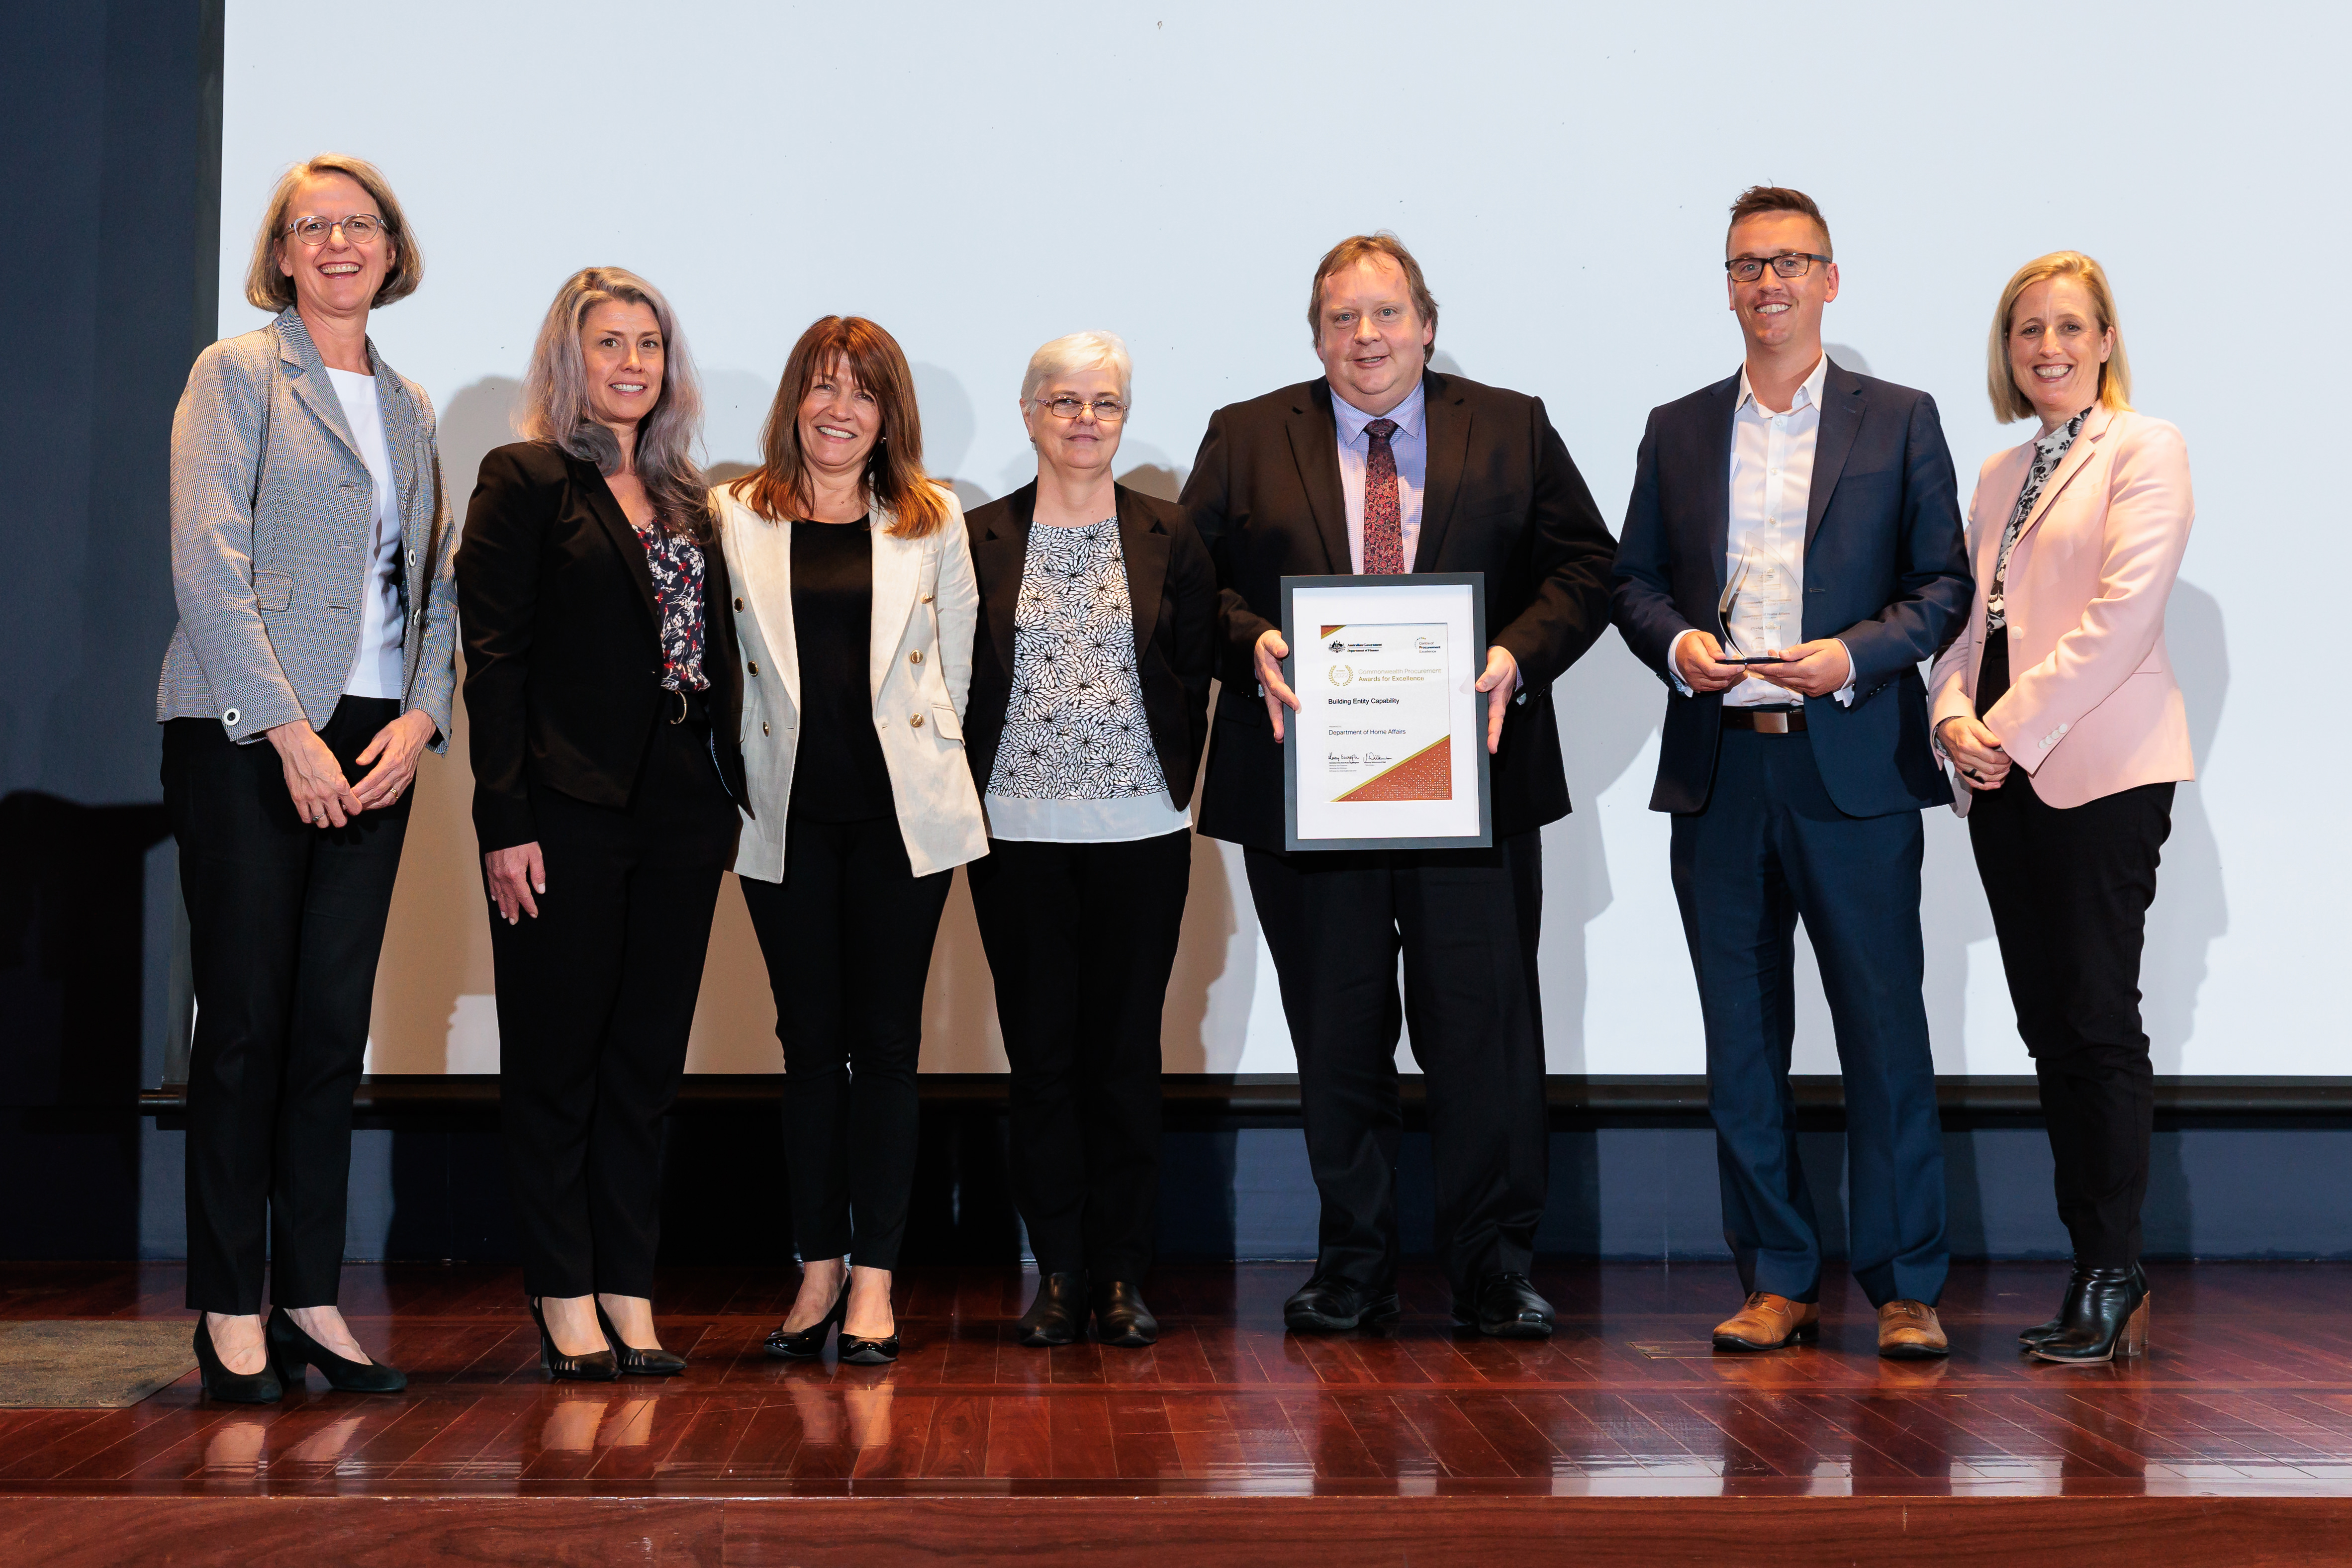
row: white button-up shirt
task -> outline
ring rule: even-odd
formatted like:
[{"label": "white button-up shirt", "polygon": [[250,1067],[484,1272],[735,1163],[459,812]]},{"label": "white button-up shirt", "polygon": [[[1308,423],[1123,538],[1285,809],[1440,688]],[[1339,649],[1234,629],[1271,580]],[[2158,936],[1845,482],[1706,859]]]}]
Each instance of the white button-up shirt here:
[{"label": "white button-up shirt", "polygon": [[[1725,582],[1739,584],[1727,631],[1743,653],[1751,657],[1803,642],[1805,534],[1828,361],[1823,354],[1793,395],[1787,412],[1773,413],[1758,401],[1743,365],[1735,413],[1730,457]],[[1751,675],[1723,694],[1727,706],[1802,705],[1801,695]],[[1673,662],[1685,631],[1670,645],[1668,665],[1678,688],[1690,695]],[[1850,706],[1854,686],[1850,678],[1835,697]]]}]

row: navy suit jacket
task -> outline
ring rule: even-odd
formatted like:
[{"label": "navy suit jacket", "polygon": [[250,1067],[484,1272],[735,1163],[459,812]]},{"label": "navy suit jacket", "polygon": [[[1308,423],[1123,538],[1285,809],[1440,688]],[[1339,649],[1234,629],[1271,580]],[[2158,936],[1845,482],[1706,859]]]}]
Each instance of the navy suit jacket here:
[{"label": "navy suit jacket", "polygon": [[[1953,465],[1932,399],[1926,393],[1845,371],[1832,361],[1825,381],[1805,528],[1802,638],[1843,638],[1853,662],[1855,688],[1851,708],[1827,697],[1806,701],[1807,734],[1832,802],[1847,816],[1868,817],[1950,802],[1950,786],[1932,750],[1920,663],[1937,654],[1970,601],[1971,587]],[[1670,644],[1686,628],[1719,633],[1715,612],[1724,583],[1728,528],[1728,480],[1738,374],[1651,412],[1614,568],[1613,619],[1629,648],[1670,686],[1652,809],[1685,814],[1706,808],[1721,728],[1722,694],[1681,695],[1666,667]]]}]

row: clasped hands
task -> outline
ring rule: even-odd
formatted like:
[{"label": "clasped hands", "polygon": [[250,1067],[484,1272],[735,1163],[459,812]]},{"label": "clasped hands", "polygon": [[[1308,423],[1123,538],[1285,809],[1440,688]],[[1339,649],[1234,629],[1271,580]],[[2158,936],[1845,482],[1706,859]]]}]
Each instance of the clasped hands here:
[{"label": "clasped hands", "polygon": [[374,765],[356,785],[350,783],[334,754],[305,718],[294,720],[263,732],[280,756],[286,788],[300,820],[310,826],[341,828],[367,810],[382,810],[396,802],[414,779],[419,755],[436,733],[435,722],[421,710],[409,710],[381,729],[355,759],[361,766]]},{"label": "clasped hands", "polygon": [[1961,774],[1964,783],[1973,790],[1989,791],[2000,788],[2012,763],[1998,736],[1974,716],[1956,715],[1942,721],[1936,728],[1937,737]]},{"label": "clasped hands", "polygon": [[[1254,647],[1254,665],[1272,726],[1274,738],[1279,743],[1285,737],[1284,708],[1297,709],[1301,701],[1282,677],[1280,661],[1288,655],[1289,649],[1279,630],[1270,629],[1261,634]],[[1486,668],[1475,684],[1475,690],[1488,695],[1487,748],[1490,754],[1497,752],[1507,707],[1519,685],[1518,669],[1514,656],[1505,647],[1490,645]]]},{"label": "clasped hands", "polygon": [[1703,630],[1682,633],[1672,653],[1676,673],[1695,693],[1725,692],[1751,676],[1809,698],[1828,697],[1844,687],[1853,677],[1852,663],[1842,641],[1834,638],[1820,639],[1773,651],[1772,664],[1743,664],[1724,661],[1718,639]]}]

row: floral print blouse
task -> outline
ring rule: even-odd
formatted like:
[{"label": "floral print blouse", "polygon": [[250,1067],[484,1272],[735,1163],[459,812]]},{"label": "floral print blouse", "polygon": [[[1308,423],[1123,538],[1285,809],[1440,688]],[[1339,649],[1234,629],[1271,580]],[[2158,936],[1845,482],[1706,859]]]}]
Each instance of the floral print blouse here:
[{"label": "floral print blouse", "polygon": [[659,639],[665,666],[661,685],[671,691],[707,690],[709,684],[702,667],[705,641],[704,596],[706,564],[703,549],[690,538],[653,525],[635,529],[646,552],[660,616]]},{"label": "floral print blouse", "polygon": [[2064,425],[2035,440],[2036,454],[2003,534],[1988,597],[1987,634],[2004,631],[2006,625],[2004,588],[2010,559],[2026,520],[2030,517],[2047,483],[2081,431],[2089,410],[2085,408]]}]

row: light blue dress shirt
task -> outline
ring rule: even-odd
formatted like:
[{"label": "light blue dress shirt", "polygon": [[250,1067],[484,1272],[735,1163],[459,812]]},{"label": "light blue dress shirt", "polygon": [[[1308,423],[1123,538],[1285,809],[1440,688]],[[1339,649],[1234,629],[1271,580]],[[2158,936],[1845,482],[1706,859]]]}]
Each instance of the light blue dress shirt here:
[{"label": "light blue dress shirt", "polygon": [[1375,417],[1388,417],[1399,426],[1389,437],[1397,472],[1402,559],[1409,571],[1413,570],[1424,495],[1428,448],[1425,414],[1425,382],[1418,381],[1406,400],[1384,416],[1370,414],[1353,406],[1333,391],[1332,400],[1351,573],[1363,573],[1365,494],[1370,438],[1364,428]]}]

